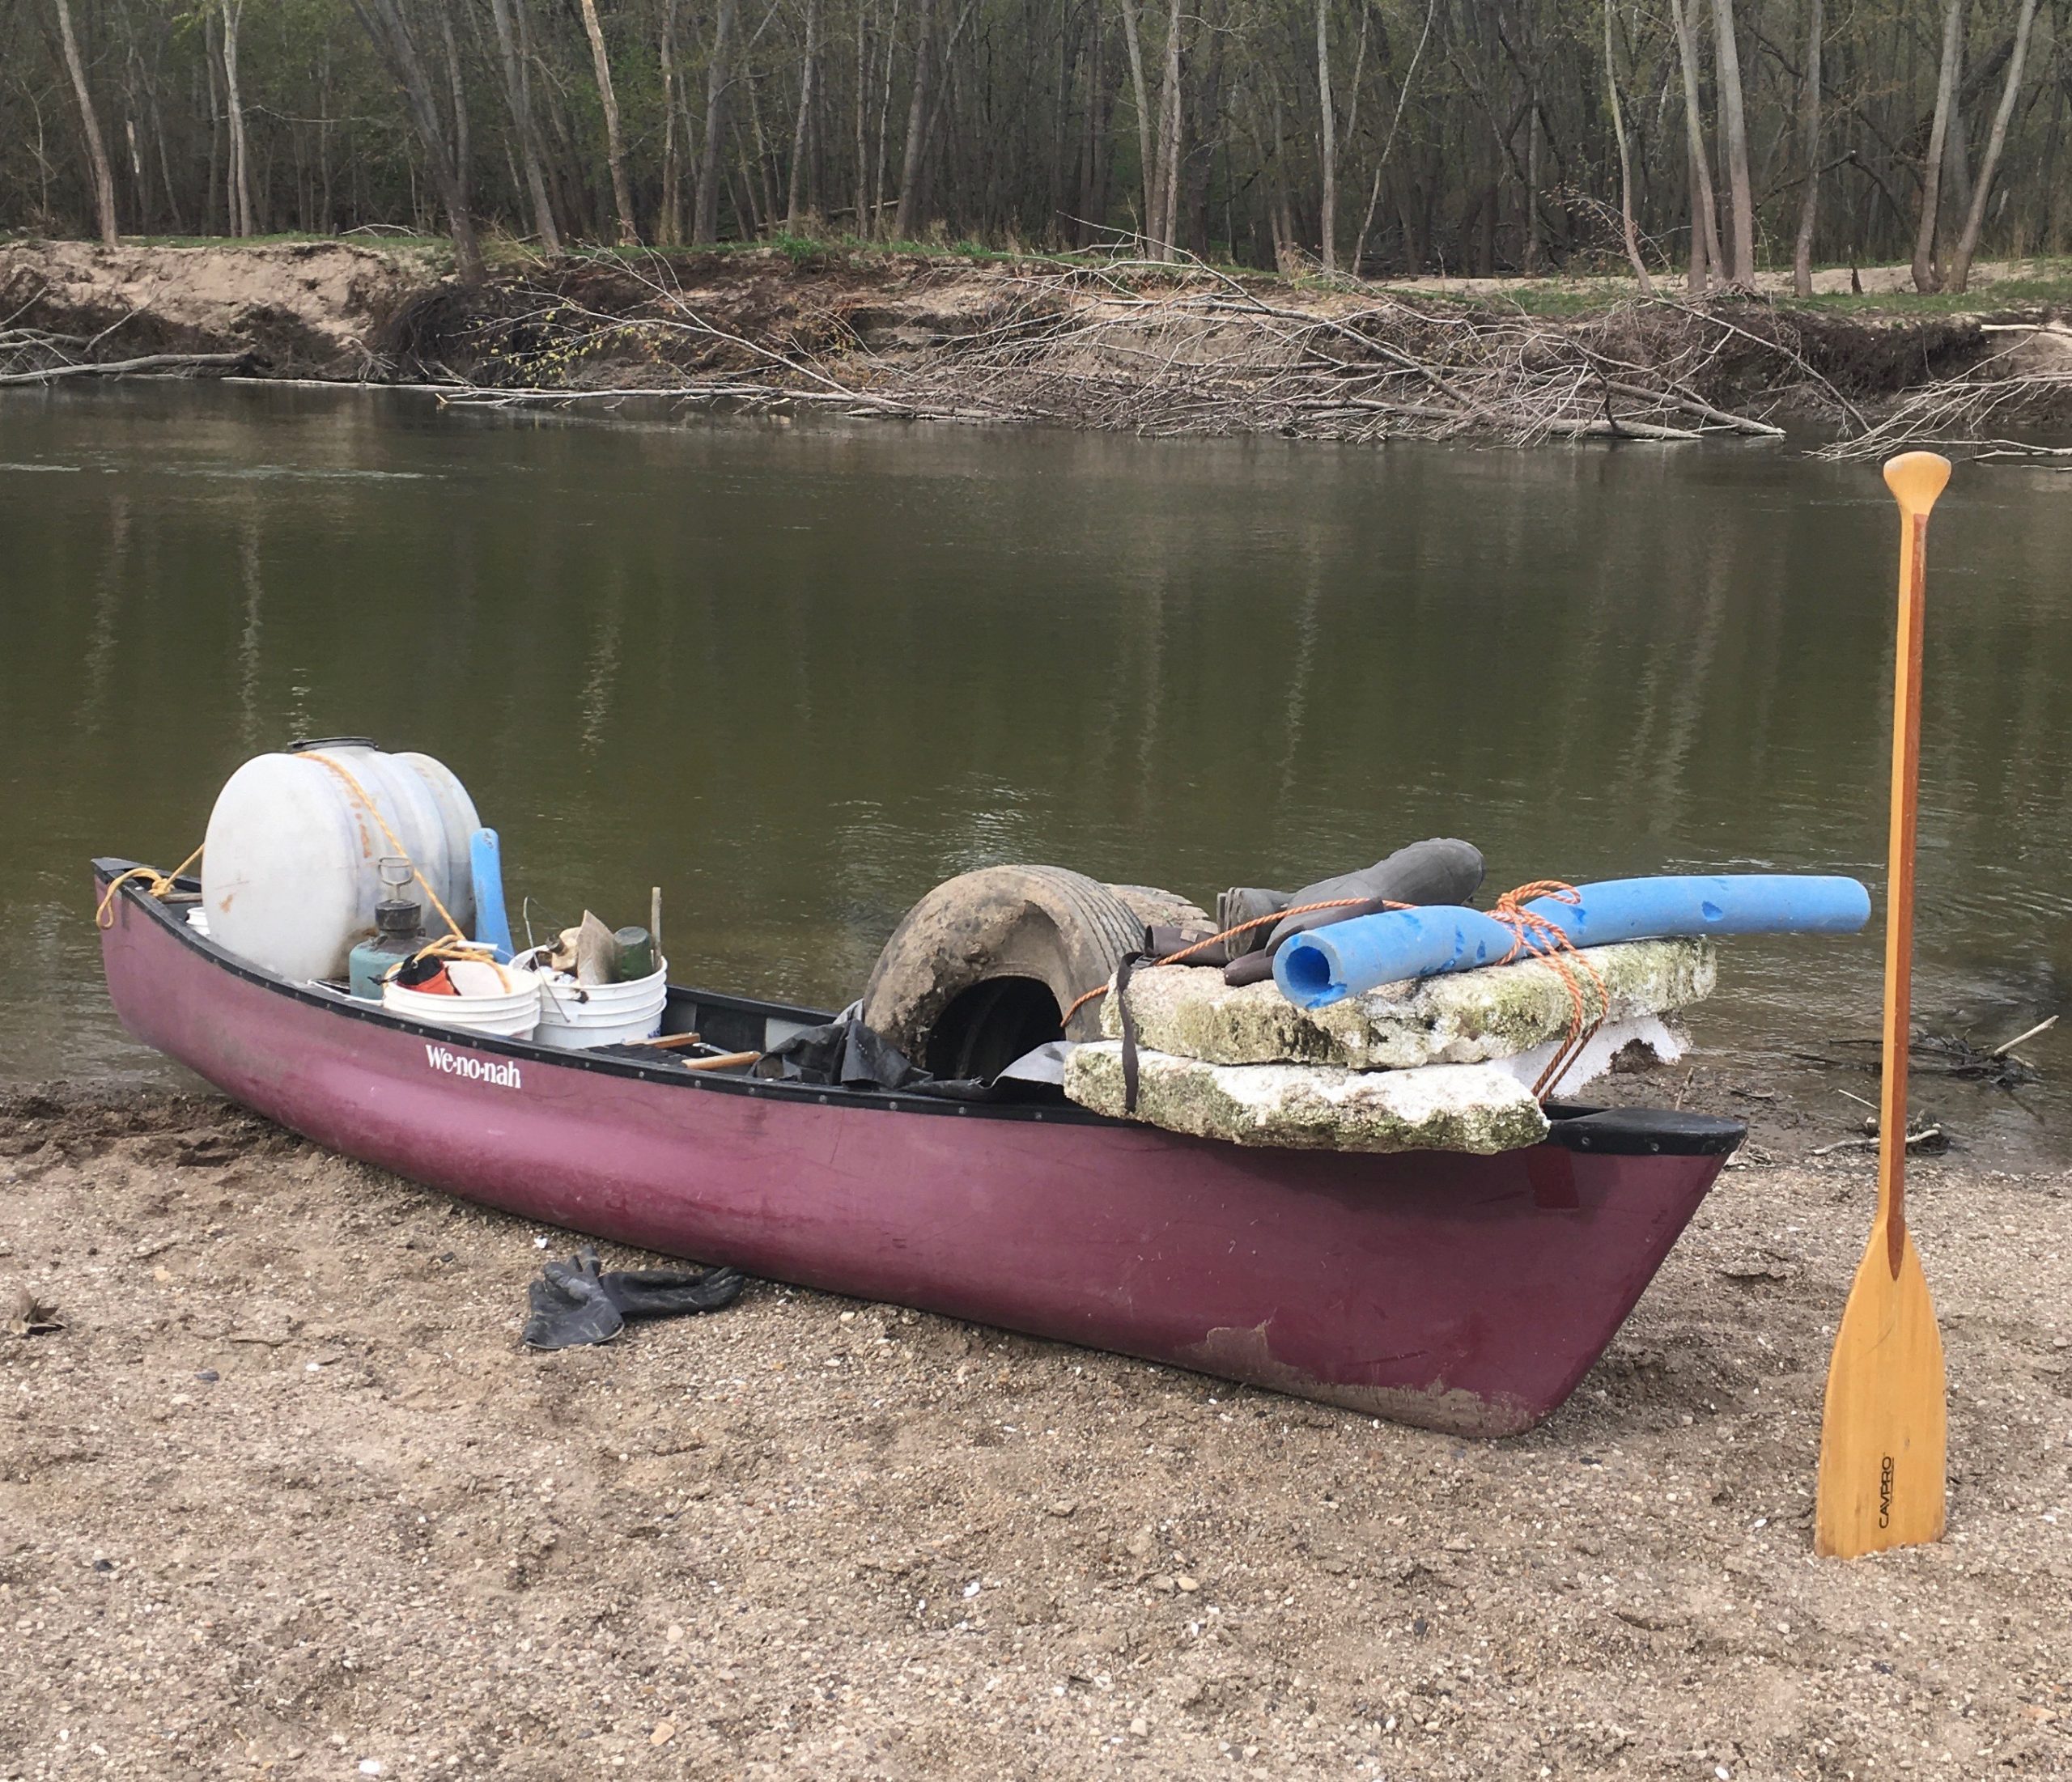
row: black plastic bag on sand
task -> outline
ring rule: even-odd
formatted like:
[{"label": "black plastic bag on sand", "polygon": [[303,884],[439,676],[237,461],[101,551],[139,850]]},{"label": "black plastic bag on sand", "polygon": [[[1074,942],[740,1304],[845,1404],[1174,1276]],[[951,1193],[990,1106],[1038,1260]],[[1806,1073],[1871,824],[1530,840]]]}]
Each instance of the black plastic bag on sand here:
[{"label": "black plastic bag on sand", "polygon": [[619,1334],[629,1318],[686,1315],[720,1309],[737,1297],[746,1280],[739,1271],[727,1266],[695,1271],[653,1270],[601,1271],[597,1252],[587,1246],[570,1261],[549,1262],[529,1288],[529,1313],[521,1334],[524,1345],[545,1351],[607,1342]]}]

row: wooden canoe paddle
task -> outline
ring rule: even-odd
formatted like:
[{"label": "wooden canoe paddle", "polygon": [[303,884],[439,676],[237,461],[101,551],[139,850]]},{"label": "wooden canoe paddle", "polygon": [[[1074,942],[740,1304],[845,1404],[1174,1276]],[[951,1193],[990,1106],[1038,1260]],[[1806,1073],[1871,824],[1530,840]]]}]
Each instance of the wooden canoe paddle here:
[{"label": "wooden canoe paddle", "polygon": [[1892,458],[1883,468],[1902,520],[1892,770],[1878,1195],[1872,1231],[1838,1330],[1826,1386],[1814,1541],[1818,1554],[1844,1557],[1938,1540],[1944,1532],[1947,1400],[1942,1347],[1930,1296],[1904,1215],[1912,950],[1926,541],[1930,512],[1951,474],[1947,460],[1918,451]]}]

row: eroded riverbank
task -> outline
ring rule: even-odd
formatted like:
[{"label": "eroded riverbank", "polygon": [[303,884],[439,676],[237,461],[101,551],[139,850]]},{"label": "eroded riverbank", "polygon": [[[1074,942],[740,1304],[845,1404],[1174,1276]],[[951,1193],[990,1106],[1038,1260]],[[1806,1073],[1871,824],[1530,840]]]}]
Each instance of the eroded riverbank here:
[{"label": "eroded riverbank", "polygon": [[1951,1390],[1951,1536],[1939,1546],[1844,1566],[1811,1558],[1807,1521],[1829,1334],[1870,1217],[1868,1156],[1734,1168],[1571,1405],[1520,1440],[1475,1445],[1153,1367],[894,1309],[762,1285],[718,1317],[648,1327],[613,1347],[538,1356],[516,1345],[526,1279],[571,1241],[327,1155],[210,1099],[44,1092],[0,1102],[0,1279],[54,1305],[62,1330],[0,1341],[0,1601],[16,1657],[0,1714],[0,1775],[125,1776],[408,1775],[915,1777],[1060,1776],[1111,1766],[1148,1776],[1308,1777],[2054,1776],[2072,1770],[2072,1680],[2066,1674],[2072,1179],[1923,1160],[1912,1210],[1948,1345]]},{"label": "eroded riverbank", "polygon": [[1986,268],[1975,304],[1951,314],[1845,309],[1730,295],[1700,304],[1620,298],[1613,282],[1518,284],[1514,291],[1320,286],[1200,269],[843,250],[592,252],[548,261],[513,254],[478,286],[444,278],[434,251],[322,240],[198,247],[28,242],[0,246],[0,297],[11,316],[0,349],[12,380],[68,376],[108,364],[239,375],[435,386],[456,398],[512,404],[659,392],[736,410],[824,410],[891,418],[1023,422],[1153,435],[1262,433],[1368,443],[1408,436],[1541,442],[1588,436],[1676,440],[1710,433],[1770,437],[1787,423],[1858,432],[1909,397],[1964,379],[2032,380],[1996,405],[1999,425],[2050,426],[2072,413],[2054,378],[2072,359],[2050,321],[2049,280],[2010,278],[1999,303]]}]

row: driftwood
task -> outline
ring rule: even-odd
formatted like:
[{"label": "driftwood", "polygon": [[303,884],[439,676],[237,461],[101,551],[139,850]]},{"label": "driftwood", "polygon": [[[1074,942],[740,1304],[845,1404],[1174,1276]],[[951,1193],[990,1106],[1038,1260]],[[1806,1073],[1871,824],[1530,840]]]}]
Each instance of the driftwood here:
[{"label": "driftwood", "polygon": [[[999,295],[962,329],[905,346],[868,346],[833,313],[798,328],[780,344],[719,323],[660,257],[612,261],[616,290],[608,299],[571,280],[520,286],[506,294],[502,313],[473,321],[418,363],[473,366],[473,377],[440,388],[443,401],[506,405],[621,399],[643,393],[761,410],[798,405],[885,418],[1034,422],[1157,436],[1263,432],[1358,443],[1399,438],[1494,439],[1522,445],[1567,439],[1679,443],[1716,433],[1777,439],[1781,427],[1709,400],[1701,382],[1718,362],[1776,361],[1768,380],[1828,393],[1845,427],[1855,414],[1790,345],[1682,303],[1636,302],[1579,321],[1356,290],[1295,308],[1215,269],[1121,260],[1003,275]],[[584,365],[609,371],[609,389],[584,387]],[[1707,320],[1696,329],[1660,314],[1672,308]]]},{"label": "driftwood", "polygon": [[[2072,456],[2072,449],[2005,435],[2003,430],[2025,426],[2062,425],[2072,414],[2072,329],[2054,322],[2041,324],[1983,324],[1981,333],[2017,335],[2020,337],[1973,366],[1960,377],[1930,381],[1910,392],[1877,425],[1824,448],[1821,455],[1840,460],[1880,459],[1905,449],[1932,448],[1980,461],[2002,460],[2051,460]],[[2040,340],[2057,350],[2057,363],[2037,367],[2019,357]]]},{"label": "driftwood", "polygon": [[150,354],[120,361],[80,361],[47,366],[33,370],[0,372],[0,386],[46,384],[68,378],[134,375],[185,375],[210,370],[227,370],[249,359],[249,352]]}]

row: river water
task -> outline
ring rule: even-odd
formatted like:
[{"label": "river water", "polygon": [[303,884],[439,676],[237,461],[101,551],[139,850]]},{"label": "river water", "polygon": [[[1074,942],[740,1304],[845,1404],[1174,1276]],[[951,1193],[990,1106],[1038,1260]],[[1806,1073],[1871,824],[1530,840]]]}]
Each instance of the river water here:
[{"label": "river water", "polygon": [[[120,1033],[100,991],[85,863],[98,853],[175,864],[199,842],[215,789],[242,759],[299,736],[360,732],[445,759],[503,836],[510,885],[549,921],[643,919],[650,885],[663,885],[677,978],[833,1007],[851,997],[903,909],[940,878],[994,861],[1049,861],[1211,898],[1230,882],[1298,885],[1432,833],[1464,835],[1488,855],[1492,885],[1709,868],[1847,871],[1883,889],[1896,518],[1875,468],[1824,466],[1773,447],[1365,450],[1269,441],[1158,443],[1063,433],[717,422],[648,408],[576,418],[441,409],[418,397],[277,388],[138,384],[0,398],[0,778],[12,845],[0,881],[0,1081],[153,1075],[166,1069]],[[2072,478],[1994,468],[1963,470],[1936,514],[1930,600],[1916,1005],[1921,1024],[1996,1042],[2063,1004],[2072,824]],[[1717,995],[1692,1024],[1705,1054],[1754,1073],[1800,1068],[1792,1054],[1876,1033],[1880,965],[1876,927],[1863,936],[1730,942]],[[2019,1097],[1972,1093],[1959,1122],[1985,1152],[2051,1155],[2071,1105],[2072,1045],[2049,1034],[2026,1049],[2046,1079]]]}]

